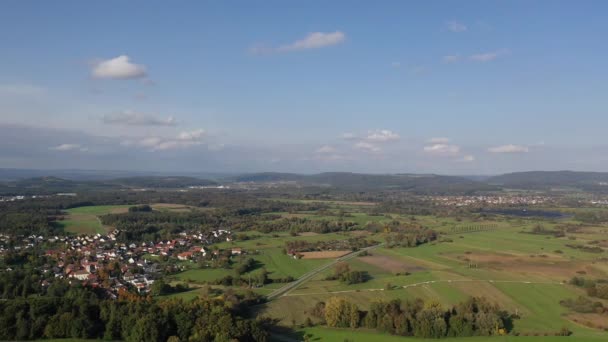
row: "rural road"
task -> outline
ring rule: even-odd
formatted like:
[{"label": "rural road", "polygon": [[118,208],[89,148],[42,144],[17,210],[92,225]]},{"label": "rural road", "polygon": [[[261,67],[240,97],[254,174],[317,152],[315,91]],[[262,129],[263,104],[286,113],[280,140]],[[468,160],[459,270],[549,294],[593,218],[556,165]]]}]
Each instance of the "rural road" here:
[{"label": "rural road", "polygon": [[329,263],[319,267],[303,275],[295,281],[288,284],[272,292],[267,296],[267,300],[270,301],[285,295],[291,291],[298,287],[318,274],[323,271],[331,267],[340,262],[348,260],[353,258],[366,251],[368,251],[381,246],[385,244],[380,242],[380,244],[364,248],[354,252],[348,254],[338,258]]}]

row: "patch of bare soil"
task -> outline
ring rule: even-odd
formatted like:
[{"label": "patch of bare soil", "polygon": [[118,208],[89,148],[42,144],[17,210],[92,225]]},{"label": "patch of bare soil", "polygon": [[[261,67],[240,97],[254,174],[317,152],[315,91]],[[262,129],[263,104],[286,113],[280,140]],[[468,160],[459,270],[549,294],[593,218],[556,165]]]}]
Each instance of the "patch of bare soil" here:
[{"label": "patch of bare soil", "polygon": [[341,250],[343,251],[326,251],[304,252],[299,253],[301,254],[303,259],[322,259],[337,258],[345,255],[351,252],[352,251],[345,250]]},{"label": "patch of bare soil", "polygon": [[553,279],[557,279],[561,280],[568,279],[574,276],[583,274],[594,275],[598,274],[598,271],[588,263],[577,261],[573,261],[566,259],[561,256],[552,254],[542,255],[517,255],[502,253],[474,253],[453,255],[457,260],[474,265],[477,268],[482,268],[513,273],[532,275],[538,275]]}]

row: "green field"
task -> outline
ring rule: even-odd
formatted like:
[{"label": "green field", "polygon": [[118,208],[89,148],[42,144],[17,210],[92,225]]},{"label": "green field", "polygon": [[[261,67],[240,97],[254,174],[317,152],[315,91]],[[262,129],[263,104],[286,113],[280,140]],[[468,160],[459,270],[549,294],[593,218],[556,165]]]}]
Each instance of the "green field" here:
[{"label": "green field", "polygon": [[[305,335],[309,335],[311,341],[338,342],[342,342],[347,339],[354,342],[363,341],[392,342],[406,341],[411,342],[424,342],[437,341],[437,339],[421,339],[417,338],[387,335],[359,329],[355,331],[346,329],[314,328],[308,328],[299,330],[296,338],[302,340]],[[568,337],[550,336],[544,336],[510,336],[480,337],[446,338],[445,341],[452,342],[596,342],[605,341],[607,337],[601,335],[593,336],[581,336],[573,335]],[[278,337],[274,341],[282,341]]]},{"label": "green field", "polygon": [[[576,341],[598,341],[607,336],[599,330],[588,328],[570,321],[566,315],[569,311],[558,303],[563,299],[574,298],[584,294],[582,290],[563,283],[581,272],[597,277],[607,277],[608,270],[604,262],[597,262],[608,253],[591,253],[568,247],[573,239],[528,233],[537,222],[533,219],[501,219],[478,221],[470,221],[431,216],[414,216],[415,222],[448,234],[449,242],[432,243],[413,248],[378,248],[371,253],[378,261],[372,264],[357,257],[348,261],[352,270],[367,271],[370,278],[366,283],[350,285],[324,279],[334,270],[325,270],[293,291],[259,308],[258,314],[278,318],[282,324],[301,323],[309,316],[307,312],[317,301],[324,301],[333,296],[344,297],[365,311],[373,301],[397,299],[407,300],[418,298],[437,301],[448,307],[473,296],[485,296],[511,312],[517,312],[523,318],[515,321],[514,331],[524,334],[551,334],[563,327],[568,327],[577,337]],[[358,331],[351,333],[347,331],[317,328],[306,330],[324,341],[350,340],[403,340],[403,338]],[[454,339],[449,341],[502,341],[575,340],[574,338],[554,337],[521,337]],[[576,234],[576,244],[585,244],[592,239],[605,238],[604,227],[598,227],[583,234]],[[469,224],[492,228],[476,232],[449,233],[456,227],[465,227]],[[395,265],[413,269],[408,275],[398,274],[396,269],[390,269]],[[543,221],[543,225],[550,228],[557,224],[552,221]],[[379,241],[383,240],[382,234],[377,234],[372,237]],[[369,216],[355,215],[361,217],[363,225]],[[399,217],[400,220],[412,220],[412,217]],[[391,285],[392,290],[386,290],[387,284]]]},{"label": "green field", "polygon": [[65,219],[57,222],[64,231],[79,234],[94,234],[98,233],[102,234],[106,233],[110,227],[103,226],[98,217],[99,216],[116,212],[123,212],[130,206],[126,205],[109,205],[105,206],[89,206],[73,208],[66,210],[67,215]]}]

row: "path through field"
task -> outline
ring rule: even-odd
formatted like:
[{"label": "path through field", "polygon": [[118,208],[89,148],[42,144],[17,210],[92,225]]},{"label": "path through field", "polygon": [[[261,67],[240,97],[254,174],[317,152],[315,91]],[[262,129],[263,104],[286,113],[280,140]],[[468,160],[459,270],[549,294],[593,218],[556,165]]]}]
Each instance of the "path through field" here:
[{"label": "path through field", "polygon": [[[424,285],[436,283],[445,283],[468,282],[477,282],[500,283],[507,283],[530,284],[542,284],[561,285],[565,284],[561,282],[554,282],[546,281],[548,282],[526,281],[504,280],[491,280],[469,279],[459,279],[457,280],[434,280],[405,285],[397,287],[392,290],[404,289]],[[285,293],[284,296],[304,296],[313,295],[334,294],[345,293],[370,291],[385,291],[385,288],[380,288],[376,289],[361,289],[353,290],[331,291],[315,293],[305,293],[289,294]]]}]

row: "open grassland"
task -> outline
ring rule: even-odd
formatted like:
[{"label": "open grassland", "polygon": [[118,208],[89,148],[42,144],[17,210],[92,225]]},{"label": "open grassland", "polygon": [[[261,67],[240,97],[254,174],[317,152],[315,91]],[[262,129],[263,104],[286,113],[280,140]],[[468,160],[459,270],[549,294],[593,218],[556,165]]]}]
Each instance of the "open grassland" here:
[{"label": "open grassland", "polygon": [[106,233],[111,228],[101,224],[98,216],[114,213],[123,213],[127,211],[129,206],[127,205],[109,205],[107,206],[88,206],[73,208],[66,210],[67,215],[66,218],[58,223],[65,231],[77,234],[94,234],[98,233],[102,234]]},{"label": "open grassland", "polygon": [[[333,296],[343,297],[366,310],[372,301],[397,299],[410,300],[417,298],[436,301],[445,306],[453,305],[471,296],[484,296],[512,312],[517,312],[523,318],[515,321],[515,331],[527,334],[552,334],[565,326],[572,330],[578,338],[550,337],[518,337],[451,339],[451,341],[503,341],[553,340],[566,341],[599,341],[607,337],[601,330],[588,328],[572,321],[573,316],[558,302],[568,298],[575,298],[584,294],[582,290],[565,283],[573,276],[583,274],[593,277],[608,277],[608,263],[601,257],[608,257],[608,253],[591,253],[568,247],[574,241],[567,237],[558,238],[551,235],[538,235],[529,233],[536,222],[532,220],[513,220],[513,222],[483,222],[496,228],[483,231],[447,235],[451,241],[431,243],[412,248],[377,248],[368,256],[358,257],[348,261],[351,270],[366,271],[370,280],[360,284],[348,285],[335,280],[325,280],[334,270],[329,268],[286,295],[259,308],[259,313],[280,319],[282,324],[303,323],[316,302],[324,301]],[[367,340],[366,333],[358,330],[351,334],[344,334],[344,330],[313,329],[323,341],[350,338],[356,340]],[[471,223],[433,217],[415,217],[416,222],[429,224],[428,227],[448,232],[451,227]],[[577,243],[584,244],[594,238],[603,227],[595,227],[588,236],[577,238]],[[404,338],[370,333],[369,339],[384,341]],[[382,240],[382,233],[371,235],[378,241]],[[595,316],[587,319],[598,320]]]},{"label": "open grassland", "polygon": [[[424,342],[437,341],[437,339],[423,339],[407,337],[395,336],[362,330],[358,330],[321,328],[316,327],[314,328],[300,329],[294,338],[301,340],[308,334],[311,341],[335,342],[342,342],[347,339],[354,342],[365,341],[388,342]],[[589,335],[573,335],[568,337],[548,336],[507,336],[485,337],[459,337],[446,339],[446,341],[453,342],[596,342],[605,341],[605,335],[587,334]],[[277,337],[274,341],[281,341]]]},{"label": "open grassland", "polygon": [[[112,227],[102,225],[99,219],[99,216],[110,214],[119,214],[126,213],[131,205],[103,205],[99,206],[86,206],[74,208],[66,210],[66,216],[64,220],[57,223],[67,232],[78,234],[94,234],[98,233],[103,234],[108,232]],[[152,209],[157,211],[180,212],[187,212],[193,210],[198,210],[198,208],[179,204],[163,203],[155,203],[150,205]]]}]

